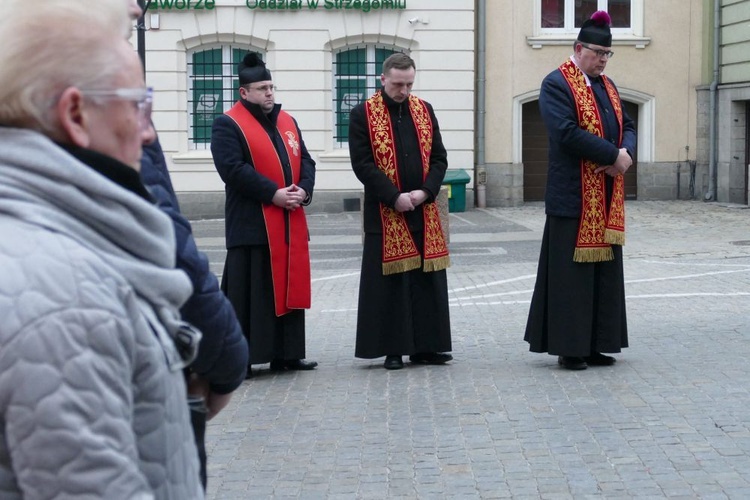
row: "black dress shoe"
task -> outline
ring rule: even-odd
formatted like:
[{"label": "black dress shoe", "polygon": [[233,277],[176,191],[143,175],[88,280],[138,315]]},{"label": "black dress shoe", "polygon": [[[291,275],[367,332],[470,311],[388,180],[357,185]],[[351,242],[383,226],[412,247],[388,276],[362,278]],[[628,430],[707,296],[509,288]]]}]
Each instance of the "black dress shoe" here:
[{"label": "black dress shoe", "polygon": [[295,360],[286,360],[286,368],[289,370],[313,370],[318,366],[318,362],[314,361],[307,361],[303,359],[299,359]]},{"label": "black dress shoe", "polygon": [[275,360],[271,361],[270,366],[271,371],[300,370],[311,370],[317,367],[318,363],[314,361],[308,361],[301,359],[295,360]]},{"label": "black dress shoe", "polygon": [[443,353],[418,353],[409,356],[410,361],[413,363],[426,364],[431,364],[433,365],[444,364],[454,358],[451,354]]},{"label": "black dress shoe", "polygon": [[385,357],[384,367],[385,369],[392,370],[403,369],[404,365],[401,355],[389,355]]},{"label": "black dress shoe", "polygon": [[584,358],[585,362],[589,365],[596,366],[610,366],[615,364],[616,360],[614,357],[608,356],[597,352],[593,352],[590,356]]},{"label": "black dress shoe", "polygon": [[587,365],[584,359],[579,357],[559,356],[558,359],[558,364],[564,368],[570,370],[583,370],[587,368]]}]

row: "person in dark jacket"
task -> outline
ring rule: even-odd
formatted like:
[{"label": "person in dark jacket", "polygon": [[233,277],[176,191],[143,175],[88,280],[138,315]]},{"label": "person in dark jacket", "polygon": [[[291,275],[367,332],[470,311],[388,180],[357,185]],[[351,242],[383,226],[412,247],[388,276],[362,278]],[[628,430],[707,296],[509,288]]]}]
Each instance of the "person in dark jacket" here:
[{"label": "person in dark jacket", "polygon": [[[187,274],[193,286],[193,293],[180,310],[182,318],[202,332],[198,353],[188,370],[188,389],[192,423],[199,455],[201,480],[205,489],[207,481],[206,458],[204,438],[206,421],[218,414],[229,402],[233,391],[237,389],[245,378],[249,355],[248,348],[232,305],[220,290],[217,278],[211,271],[206,255],[198,250],[189,221],[182,215],[158,137],[154,134],[154,140],[144,145],[140,170],[141,180],[159,208],[171,218],[175,232],[176,248],[176,267]],[[142,15],[138,3],[128,0],[128,10],[132,18],[136,19]]]},{"label": "person in dark jacket", "polygon": [[216,118],[212,128],[211,149],[215,166],[225,184],[226,198],[226,244],[228,249],[221,286],[236,311],[249,345],[251,365],[269,363],[272,371],[315,369],[317,362],[305,360],[305,311],[311,304],[311,283],[307,225],[304,208],[312,199],[315,177],[315,163],[308,152],[296,121],[275,102],[275,90],[270,72],[256,53],[249,53],[239,64],[240,99],[228,112]]},{"label": "person in dark jacket", "polygon": [[227,404],[232,393],[244,380],[249,356],[247,344],[233,308],[220,289],[218,279],[210,270],[207,256],[197,248],[190,223],[180,212],[178,201],[173,188],[160,143],[158,139],[145,147],[141,162],[141,178],[160,208],[171,217],[174,224],[177,244],[177,267],[185,271],[190,278],[194,288],[194,293],[181,309],[182,318],[195,326],[203,333],[198,355],[190,367],[192,372],[206,382],[208,390],[207,404],[210,418]]},{"label": "person in dark jacket", "polygon": [[193,293],[180,310],[183,319],[199,329],[203,335],[199,345],[198,354],[189,368],[188,394],[204,400],[205,408],[201,407],[199,399],[191,402],[193,423],[201,464],[201,478],[205,488],[206,482],[206,460],[204,440],[205,421],[211,419],[229,403],[233,391],[237,389],[245,378],[248,359],[248,347],[232,306],[221,291],[216,277],[210,270],[207,256],[198,250],[189,221],[181,214],[158,137],[154,142],[144,146],[141,161],[141,179],[160,209],[171,217],[175,231],[177,256],[176,267],[186,272],[193,284]]},{"label": "person in dark jacket", "polygon": [[382,88],[365,102],[354,107],[350,114],[349,147],[353,171],[364,186],[363,220],[365,233],[360,284],[355,357],[370,359],[385,356],[384,368],[399,369],[404,367],[402,355],[410,355],[410,362],[422,364],[443,364],[451,360],[451,339],[446,268],[450,265],[449,254],[443,235],[435,201],[447,168],[447,155],[432,106],[410,93],[416,74],[415,62],[404,53],[390,55],[384,62],[381,77]]},{"label": "person in dark jacket", "polygon": [[592,365],[613,365],[616,359],[602,353],[617,353],[628,346],[622,252],[625,227],[623,175],[631,165],[635,156],[636,138],[634,124],[623,108],[616,85],[602,73],[611,55],[610,19],[606,12],[599,11],[583,24],[574,45],[574,55],[543,80],[538,104],[549,135],[549,162],[545,200],[546,220],[538,269],[525,335],[531,351],[558,355],[558,363],[565,369],[580,370]]}]

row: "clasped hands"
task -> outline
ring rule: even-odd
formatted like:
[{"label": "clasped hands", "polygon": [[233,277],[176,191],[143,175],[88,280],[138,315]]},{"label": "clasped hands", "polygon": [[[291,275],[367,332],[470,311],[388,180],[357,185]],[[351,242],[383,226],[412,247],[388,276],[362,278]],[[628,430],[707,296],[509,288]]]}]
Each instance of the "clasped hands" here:
[{"label": "clasped hands", "polygon": [[617,159],[613,165],[603,165],[596,168],[594,172],[597,173],[603,172],[611,177],[615,177],[618,175],[624,174],[633,163],[632,159],[625,148],[620,148]]},{"label": "clasped hands", "polygon": [[418,206],[426,201],[429,195],[423,190],[419,189],[420,190],[414,190],[408,193],[401,193],[397,199],[394,207],[398,212],[413,211]]},{"label": "clasped hands", "polygon": [[272,201],[273,204],[277,206],[288,210],[293,211],[301,206],[307,196],[305,190],[294,184],[278,189],[274,195]]}]

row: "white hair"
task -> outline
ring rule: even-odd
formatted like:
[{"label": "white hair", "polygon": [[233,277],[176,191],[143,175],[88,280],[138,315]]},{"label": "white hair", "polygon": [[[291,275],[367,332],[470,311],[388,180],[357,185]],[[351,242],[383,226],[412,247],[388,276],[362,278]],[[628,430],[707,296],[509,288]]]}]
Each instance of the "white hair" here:
[{"label": "white hair", "polygon": [[72,1],[68,0],[3,0],[0,24],[0,125],[30,128],[48,132],[57,131],[59,126],[51,111],[64,90],[70,87],[87,88],[104,86],[113,80],[122,63],[115,54],[114,48],[130,35],[131,27],[126,3],[121,0]]}]

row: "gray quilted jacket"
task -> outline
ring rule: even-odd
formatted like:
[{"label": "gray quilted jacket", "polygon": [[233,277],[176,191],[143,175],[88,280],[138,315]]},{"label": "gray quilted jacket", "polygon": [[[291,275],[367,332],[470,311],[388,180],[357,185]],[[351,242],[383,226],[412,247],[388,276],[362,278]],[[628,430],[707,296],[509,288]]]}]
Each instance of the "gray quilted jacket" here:
[{"label": "gray quilted jacket", "polygon": [[175,253],[171,220],[153,205],[86,166],[38,133],[0,127],[0,499],[187,499],[204,498],[199,481],[197,457],[188,414],[181,360],[170,337],[179,325],[178,307],[191,295],[191,285],[185,274],[173,269]]}]

